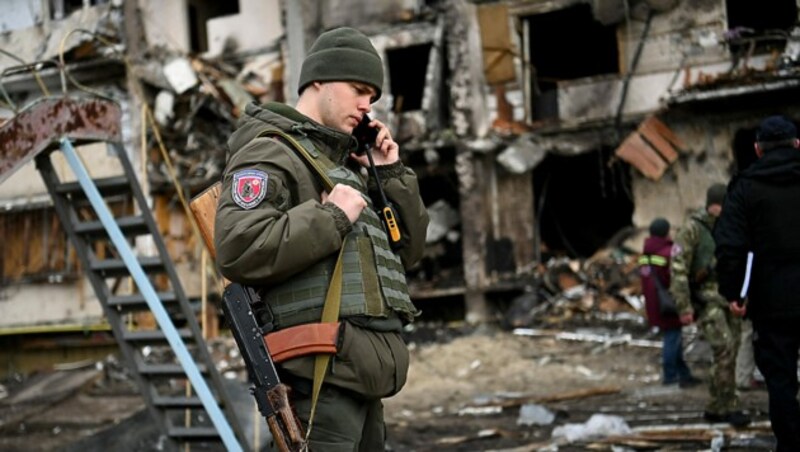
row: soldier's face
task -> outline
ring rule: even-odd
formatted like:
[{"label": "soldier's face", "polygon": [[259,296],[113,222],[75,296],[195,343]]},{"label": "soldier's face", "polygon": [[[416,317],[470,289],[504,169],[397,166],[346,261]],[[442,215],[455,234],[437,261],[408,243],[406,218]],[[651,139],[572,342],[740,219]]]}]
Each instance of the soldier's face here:
[{"label": "soldier's face", "polygon": [[352,82],[327,82],[320,84],[319,112],[322,124],[345,133],[351,133],[361,120],[362,116],[371,111],[371,101],[377,92],[371,87],[362,83]]}]

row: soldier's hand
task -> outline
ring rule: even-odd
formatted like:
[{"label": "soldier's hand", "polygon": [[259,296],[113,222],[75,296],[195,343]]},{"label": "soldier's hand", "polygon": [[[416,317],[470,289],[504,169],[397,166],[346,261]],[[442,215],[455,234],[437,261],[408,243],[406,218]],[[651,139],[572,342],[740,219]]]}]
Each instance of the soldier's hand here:
[{"label": "soldier's hand", "polygon": [[336,184],[329,194],[325,192],[321,193],[322,202],[331,202],[344,211],[351,223],[355,223],[360,215],[363,209],[368,205],[359,191],[349,186],[341,184]]},{"label": "soldier's hand", "polygon": [[733,300],[729,302],[729,306],[730,310],[735,316],[742,317],[746,314],[746,305],[739,302],[739,300]]},{"label": "soldier's hand", "polygon": [[[399,147],[398,143],[394,141],[388,128],[385,124],[380,121],[373,119],[368,126],[378,128],[378,133],[375,144],[371,150],[375,165],[386,165],[394,163],[399,160]],[[359,162],[363,166],[369,166],[369,161],[366,155],[358,156],[354,153],[350,156]]]},{"label": "soldier's hand", "polygon": [[687,312],[689,313],[681,314],[680,317],[680,321],[682,325],[689,325],[693,323],[694,319],[693,312]]}]

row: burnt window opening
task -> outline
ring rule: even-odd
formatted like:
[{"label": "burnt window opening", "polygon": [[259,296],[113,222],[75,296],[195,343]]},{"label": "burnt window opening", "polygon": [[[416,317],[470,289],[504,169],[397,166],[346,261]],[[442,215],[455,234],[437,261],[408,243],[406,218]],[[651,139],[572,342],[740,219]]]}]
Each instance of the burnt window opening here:
[{"label": "burnt window opening", "polygon": [[725,0],[726,7],[729,42],[731,53],[735,56],[750,53],[769,53],[774,50],[782,51],[786,43],[786,39],[791,29],[797,23],[798,10],[796,0],[778,0],[770,1],[767,8],[763,3],[744,0]]},{"label": "burnt window opening", "polygon": [[[456,224],[449,225],[447,232],[432,242],[426,242],[425,252],[420,263],[408,272],[408,278],[411,283],[430,288],[449,288],[463,285],[462,238],[462,230],[460,222],[460,207],[459,184],[455,168],[456,149],[452,147],[444,147],[439,149],[413,152],[403,158],[417,175],[421,198],[426,208],[445,205]],[[428,239],[436,238],[429,235]]]},{"label": "burnt window opening", "polygon": [[396,112],[403,112],[421,109],[425,85],[426,76],[432,44],[427,43],[405,47],[387,50],[387,55],[393,104],[392,109]]},{"label": "burnt window opening", "polygon": [[746,128],[737,130],[734,136],[732,145],[734,157],[735,168],[735,172],[738,173],[742,172],[758,159],[756,154],[755,154],[754,143],[756,136],[756,128]]},{"label": "burnt window opening", "polygon": [[[84,0],[50,0],[50,17],[54,20],[60,20],[69,16],[74,12],[83,8],[84,6]],[[88,0],[88,6],[93,6],[108,3],[108,0]]]},{"label": "burnt window opening", "polygon": [[631,196],[630,169],[629,164],[618,161],[609,167],[609,159],[613,157],[613,149],[604,149],[575,156],[548,155],[536,168],[533,175],[536,215],[543,262],[551,256],[568,256],[572,258],[588,257],[609,244],[609,240],[625,228],[632,226],[633,201]]},{"label": "burnt window opening", "polygon": [[188,4],[190,43],[191,51],[198,53],[202,53],[208,51],[207,21],[210,19],[223,16],[240,14],[239,0],[225,1],[199,0],[189,0]]},{"label": "burnt window opening", "polygon": [[617,44],[616,27],[612,25],[606,26],[595,20],[590,4],[581,4],[569,8],[525,17],[529,30],[527,38],[530,56],[533,69],[530,90],[532,94],[532,119],[558,118],[557,83],[564,80],[571,80],[598,75],[619,73],[619,56]]}]

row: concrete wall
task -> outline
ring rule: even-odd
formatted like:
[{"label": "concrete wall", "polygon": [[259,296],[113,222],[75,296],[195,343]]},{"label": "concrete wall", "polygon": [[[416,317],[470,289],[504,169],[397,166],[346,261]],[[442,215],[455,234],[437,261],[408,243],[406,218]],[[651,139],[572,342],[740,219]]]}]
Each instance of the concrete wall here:
[{"label": "concrete wall", "polygon": [[727,114],[716,114],[710,115],[677,113],[669,118],[671,127],[687,145],[687,149],[658,182],[649,180],[633,169],[633,190],[635,209],[633,220],[634,224],[640,227],[646,227],[652,219],[659,216],[667,218],[675,228],[682,223],[688,213],[704,205],[707,187],[715,183],[728,183],[733,175],[735,164],[733,144],[736,132],[740,129],[755,129],[763,117],[781,112],[795,118],[800,117],[800,108],[779,109],[779,112],[766,107],[762,109],[751,109],[733,110]]},{"label": "concrete wall", "polygon": [[44,13],[41,1],[19,0],[3,0],[3,14],[0,18],[0,32],[4,33],[10,31],[30,27],[44,20]]},{"label": "concrete wall", "polygon": [[[32,160],[21,168],[0,185],[0,206],[4,203],[14,205],[18,202],[22,202],[43,197],[50,199],[41,177]],[[107,177],[122,174],[122,169],[117,158],[109,154],[110,150],[105,143],[92,143],[94,144],[81,146],[76,149],[93,177]],[[53,162],[59,177],[63,181],[74,181],[75,177],[61,152],[55,152],[53,156]]]},{"label": "concrete wall", "polygon": [[142,18],[146,40],[150,46],[162,46],[169,49],[181,52],[189,52],[190,44],[187,0],[139,0],[140,11]]},{"label": "concrete wall", "polygon": [[[3,1],[3,20],[12,31],[7,33],[0,33],[0,48],[27,62],[40,61],[58,57],[62,41],[71,30],[82,29],[93,31],[99,28],[102,18],[107,16],[111,7],[108,3],[75,11],[69,17],[55,21],[47,21],[31,24],[30,18],[20,13],[8,17],[6,11],[8,7]],[[65,43],[64,52],[68,51],[92,37],[84,33],[72,33]],[[4,55],[0,59],[0,69],[13,66],[17,66],[21,63]],[[14,0],[15,8],[30,8],[37,12],[37,7],[31,5],[37,0],[20,1]]]},{"label": "concrete wall", "polygon": [[274,46],[277,40],[283,35],[284,31],[278,0],[239,0],[240,13],[236,15],[215,18],[207,21],[208,49],[206,55],[210,57],[223,56],[222,54],[227,42],[231,43],[237,52],[242,52],[256,50]]},{"label": "concrete wall", "polygon": [[3,288],[0,292],[0,330],[11,328],[20,328],[33,326],[58,325],[94,325],[102,322],[104,316],[100,303],[97,299],[91,286],[85,280],[75,283],[62,283],[17,285]]}]

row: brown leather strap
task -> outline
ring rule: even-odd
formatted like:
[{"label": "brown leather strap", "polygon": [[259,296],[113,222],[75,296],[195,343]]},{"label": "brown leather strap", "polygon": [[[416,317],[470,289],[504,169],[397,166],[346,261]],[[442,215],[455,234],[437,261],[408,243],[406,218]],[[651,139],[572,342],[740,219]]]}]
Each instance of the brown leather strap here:
[{"label": "brown leather strap", "polygon": [[324,322],[298,325],[265,335],[264,340],[275,364],[297,357],[322,353],[335,354],[337,350],[338,335],[340,322]]}]

